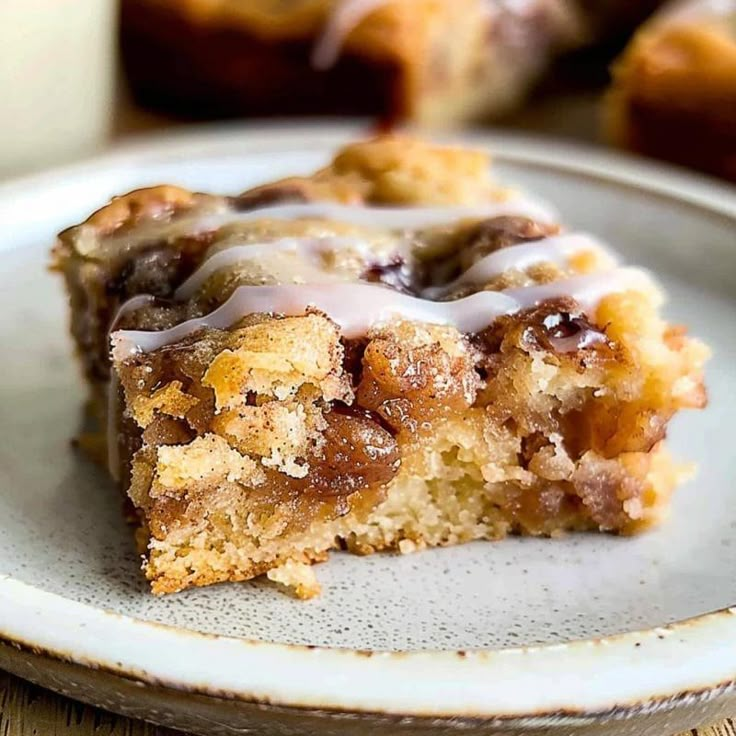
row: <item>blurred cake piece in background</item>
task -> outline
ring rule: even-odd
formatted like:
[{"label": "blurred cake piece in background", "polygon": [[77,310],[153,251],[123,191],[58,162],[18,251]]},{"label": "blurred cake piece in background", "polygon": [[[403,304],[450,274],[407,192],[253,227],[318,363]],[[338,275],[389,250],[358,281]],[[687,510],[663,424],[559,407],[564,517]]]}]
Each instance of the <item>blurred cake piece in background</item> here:
[{"label": "blurred cake piece in background", "polygon": [[616,143],[633,151],[667,160],[736,181],[736,0],[685,0],[668,5],[642,27],[614,67],[614,82],[606,100],[605,119],[609,135]]},{"label": "blurred cake piece in background", "polygon": [[236,115],[328,114],[376,115],[388,120],[406,119],[425,124],[442,125],[501,114],[517,104],[557,51],[578,44],[586,32],[568,0],[292,0],[122,0],[122,40],[125,64],[134,93],[145,106],[206,118]]}]

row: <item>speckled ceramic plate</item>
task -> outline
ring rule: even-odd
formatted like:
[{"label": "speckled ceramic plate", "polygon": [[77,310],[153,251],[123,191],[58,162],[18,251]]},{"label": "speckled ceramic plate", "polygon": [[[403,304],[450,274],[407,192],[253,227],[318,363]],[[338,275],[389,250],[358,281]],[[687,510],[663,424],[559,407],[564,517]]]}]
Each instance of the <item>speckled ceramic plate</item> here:
[{"label": "speckled ceramic plate", "polygon": [[349,136],[346,129],[315,128],[228,129],[140,143],[88,163],[0,186],[0,290],[4,304],[0,316],[0,640],[0,665],[45,685],[109,708],[209,734],[258,729],[260,733],[329,732],[446,731],[474,726],[483,732],[661,734],[717,717],[727,707],[736,711],[736,608],[736,459],[733,442],[736,412],[736,194],[725,186],[611,155],[551,143],[498,136],[474,136],[471,142],[495,149],[498,178],[531,189],[556,204],[569,224],[599,233],[632,259],[656,271],[670,290],[669,314],[711,343],[716,354],[707,374],[712,403],[705,412],[680,415],[670,433],[674,451],[700,464],[699,476],[676,494],[671,519],[657,531],[632,539],[584,534],[559,540],[512,539],[398,557],[385,554],[362,559],[337,553],[317,571],[326,591],[316,600],[300,603],[262,582],[219,586],[156,599],[147,592],[115,492],[104,475],[70,450],[69,440],[79,421],[83,393],[66,332],[66,311],[59,282],[44,270],[53,235],[119,191],[168,180],[194,188],[231,192],[277,176],[312,170]]}]

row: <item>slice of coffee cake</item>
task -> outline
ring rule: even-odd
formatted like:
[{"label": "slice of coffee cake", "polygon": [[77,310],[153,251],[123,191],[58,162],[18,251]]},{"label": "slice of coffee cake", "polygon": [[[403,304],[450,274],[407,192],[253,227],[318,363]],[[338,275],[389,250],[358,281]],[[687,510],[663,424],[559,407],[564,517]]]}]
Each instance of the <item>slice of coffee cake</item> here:
[{"label": "slice of coffee cake", "polygon": [[390,137],[349,146],[312,177],[287,179],[227,199],[164,186],[127,194],[60,236],[53,260],[66,279],[72,307],[72,328],[101,426],[106,427],[110,467],[137,509],[147,576],[155,593],[266,574],[306,597],[319,590],[309,566],[337,547],[363,554],[500,538],[512,533],[552,536],[573,529],[633,533],[657,522],[681,473],[663,447],[667,424],[678,408],[705,406],[702,368],[708,349],[659,316],[660,292],[646,272],[618,265],[616,255],[591,235],[562,229],[548,209],[493,184],[485,154]]}]

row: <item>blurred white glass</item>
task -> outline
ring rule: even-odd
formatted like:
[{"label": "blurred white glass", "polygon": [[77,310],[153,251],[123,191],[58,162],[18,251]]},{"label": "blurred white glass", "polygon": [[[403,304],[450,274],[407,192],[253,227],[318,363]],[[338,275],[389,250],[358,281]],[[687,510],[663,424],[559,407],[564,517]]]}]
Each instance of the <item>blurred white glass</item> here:
[{"label": "blurred white glass", "polygon": [[117,0],[0,0],[0,177],[31,170],[93,152],[107,142],[111,127],[116,48],[115,35],[117,16]]}]

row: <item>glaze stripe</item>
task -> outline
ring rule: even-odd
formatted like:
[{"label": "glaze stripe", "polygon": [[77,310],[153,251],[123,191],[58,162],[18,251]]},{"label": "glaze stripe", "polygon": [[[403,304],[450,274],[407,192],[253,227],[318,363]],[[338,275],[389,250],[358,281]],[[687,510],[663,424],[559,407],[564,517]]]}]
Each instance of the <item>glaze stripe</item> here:
[{"label": "glaze stripe", "polygon": [[493,278],[511,270],[523,271],[534,265],[542,263],[554,263],[563,267],[567,266],[570,258],[584,252],[590,252],[605,263],[599,265],[612,267],[618,263],[618,258],[612,251],[595,238],[587,234],[572,232],[543,238],[530,242],[504,247],[485,256],[471,266],[454,280],[446,284],[425,289],[422,295],[431,299],[440,298],[465,285],[475,285],[487,283]]},{"label": "glaze stripe", "polygon": [[209,314],[161,331],[139,331],[123,330],[112,333],[113,360],[120,361],[139,353],[146,353],[179,341],[204,328],[227,329],[248,314],[265,313],[289,316],[303,315],[310,309],[325,313],[340,326],[344,337],[353,338],[365,335],[370,329],[395,319],[414,320],[427,323],[452,325],[462,332],[471,333],[484,329],[496,318],[530,308],[548,299],[570,297],[590,313],[605,295],[631,290],[648,292],[656,288],[650,276],[644,270],[633,268],[620,269],[564,279],[547,284],[499,291],[481,291],[453,301],[435,302],[401,293],[378,285],[363,283],[335,283],[327,285],[286,284],[274,286],[242,286],[236,289],[226,302]]},{"label": "glaze stripe", "polygon": [[[222,269],[277,253],[292,253],[314,259],[323,254],[343,250],[352,250],[363,256],[370,255],[372,251],[371,242],[364,239],[344,237],[301,238],[294,237],[290,238],[281,238],[268,242],[257,242],[248,244],[231,246],[217,252],[205,260],[199,268],[183,283],[178,287],[174,295],[175,299],[182,301],[189,299],[216,273]],[[318,263],[316,269],[317,273],[322,272],[326,275],[330,272]],[[395,250],[398,254],[400,248]]]}]

